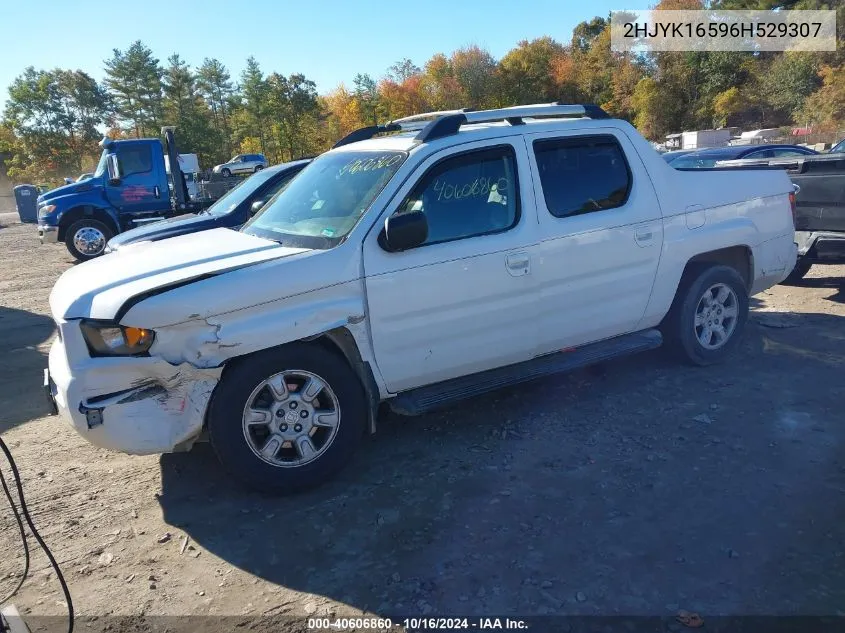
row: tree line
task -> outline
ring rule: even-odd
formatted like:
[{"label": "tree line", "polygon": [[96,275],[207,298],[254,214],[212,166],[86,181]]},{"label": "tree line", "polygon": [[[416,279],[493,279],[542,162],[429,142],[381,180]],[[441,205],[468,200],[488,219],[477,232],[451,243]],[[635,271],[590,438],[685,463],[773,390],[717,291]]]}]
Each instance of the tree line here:
[{"label": "tree line", "polygon": [[[629,120],[648,138],[661,141],[667,133],[726,126],[750,127],[809,126],[833,136],[845,127],[845,51],[818,53],[669,52],[636,55],[611,52],[609,17],[597,17],[576,25],[569,43],[546,37],[520,42],[499,60],[478,45],[434,55],[420,67],[407,58],[397,61],[378,79],[363,73],[325,94],[318,94],[315,83],[302,74],[266,73],[252,56],[236,79],[218,59],[207,58],[195,68],[175,53],[162,62],[139,40],[104,61],[105,79],[100,83],[81,70],[26,68],[7,89],[9,97],[0,122],[0,149],[12,181],[54,183],[93,168],[103,128],[113,138],[157,136],[162,125],[175,125],[180,151],[197,153],[204,168],[225,161],[236,153],[264,153],[272,164],[322,152],[340,137],[357,128],[425,111],[466,107],[487,108],[539,102],[597,103],[612,115]],[[845,35],[845,8],[843,0],[707,0],[706,7],[718,9],[838,9],[839,39]],[[706,0],[663,0],[657,9],[701,9]]]}]

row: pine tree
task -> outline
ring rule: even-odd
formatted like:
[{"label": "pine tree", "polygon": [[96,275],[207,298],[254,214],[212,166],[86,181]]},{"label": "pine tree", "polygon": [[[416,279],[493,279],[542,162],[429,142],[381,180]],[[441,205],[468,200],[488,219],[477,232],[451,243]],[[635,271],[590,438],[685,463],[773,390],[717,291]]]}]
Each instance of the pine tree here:
[{"label": "pine tree", "polygon": [[354,77],[353,81],[355,98],[358,103],[363,121],[368,125],[376,125],[378,122],[378,94],[376,81],[368,74],[359,74]]},{"label": "pine tree", "polygon": [[213,124],[218,136],[223,139],[223,155],[217,154],[217,158],[224,160],[228,159],[232,152],[232,136],[230,118],[230,103],[234,93],[230,75],[225,66],[219,60],[206,58],[197,72],[197,87],[211,109]]},{"label": "pine tree", "polygon": [[124,121],[130,123],[137,137],[148,135],[158,135],[162,116],[162,83],[163,71],[151,50],[138,39],[124,52],[114,48],[112,59],[104,61],[107,77],[105,82],[113,97],[117,116]]},{"label": "pine tree", "polygon": [[266,102],[268,91],[267,83],[256,59],[251,56],[247,59],[247,66],[242,74],[240,87],[244,112],[244,118],[245,136],[258,138],[262,153],[266,153],[266,139],[267,125]]},{"label": "pine tree", "polygon": [[213,159],[214,149],[219,146],[219,139],[211,128],[210,111],[196,89],[195,78],[191,70],[177,53],[168,58],[168,65],[164,75],[163,88],[164,97],[163,102],[164,119],[167,124],[176,126],[177,140],[181,151],[199,153],[202,158]]}]

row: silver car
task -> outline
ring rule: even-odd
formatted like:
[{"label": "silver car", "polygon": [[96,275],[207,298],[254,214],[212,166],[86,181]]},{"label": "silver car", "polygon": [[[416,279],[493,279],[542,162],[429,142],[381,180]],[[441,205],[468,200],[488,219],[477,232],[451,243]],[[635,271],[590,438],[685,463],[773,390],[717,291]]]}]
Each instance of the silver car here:
[{"label": "silver car", "polygon": [[217,165],[213,168],[213,172],[222,174],[225,178],[234,174],[253,173],[265,168],[268,164],[266,158],[261,154],[242,154],[234,157],[224,164]]}]

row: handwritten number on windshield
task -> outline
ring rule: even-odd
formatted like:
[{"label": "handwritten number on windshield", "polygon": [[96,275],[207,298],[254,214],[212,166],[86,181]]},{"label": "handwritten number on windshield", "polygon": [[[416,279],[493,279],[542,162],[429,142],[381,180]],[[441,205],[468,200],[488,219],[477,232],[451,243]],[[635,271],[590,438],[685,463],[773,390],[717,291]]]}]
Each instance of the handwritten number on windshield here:
[{"label": "handwritten number on windshield", "polygon": [[358,159],[351,161],[340,168],[338,175],[343,175],[347,173],[351,174],[384,169],[392,166],[402,161],[403,157],[400,155],[384,155],[365,159]]}]

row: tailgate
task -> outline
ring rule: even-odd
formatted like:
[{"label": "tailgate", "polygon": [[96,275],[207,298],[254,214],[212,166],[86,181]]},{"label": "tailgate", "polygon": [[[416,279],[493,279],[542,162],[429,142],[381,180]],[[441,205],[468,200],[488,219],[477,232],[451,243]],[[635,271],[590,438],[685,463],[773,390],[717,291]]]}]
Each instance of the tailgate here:
[{"label": "tailgate", "polygon": [[791,180],[801,188],[796,196],[796,230],[809,231],[845,231],[845,172],[840,173],[824,173],[790,174]]}]

